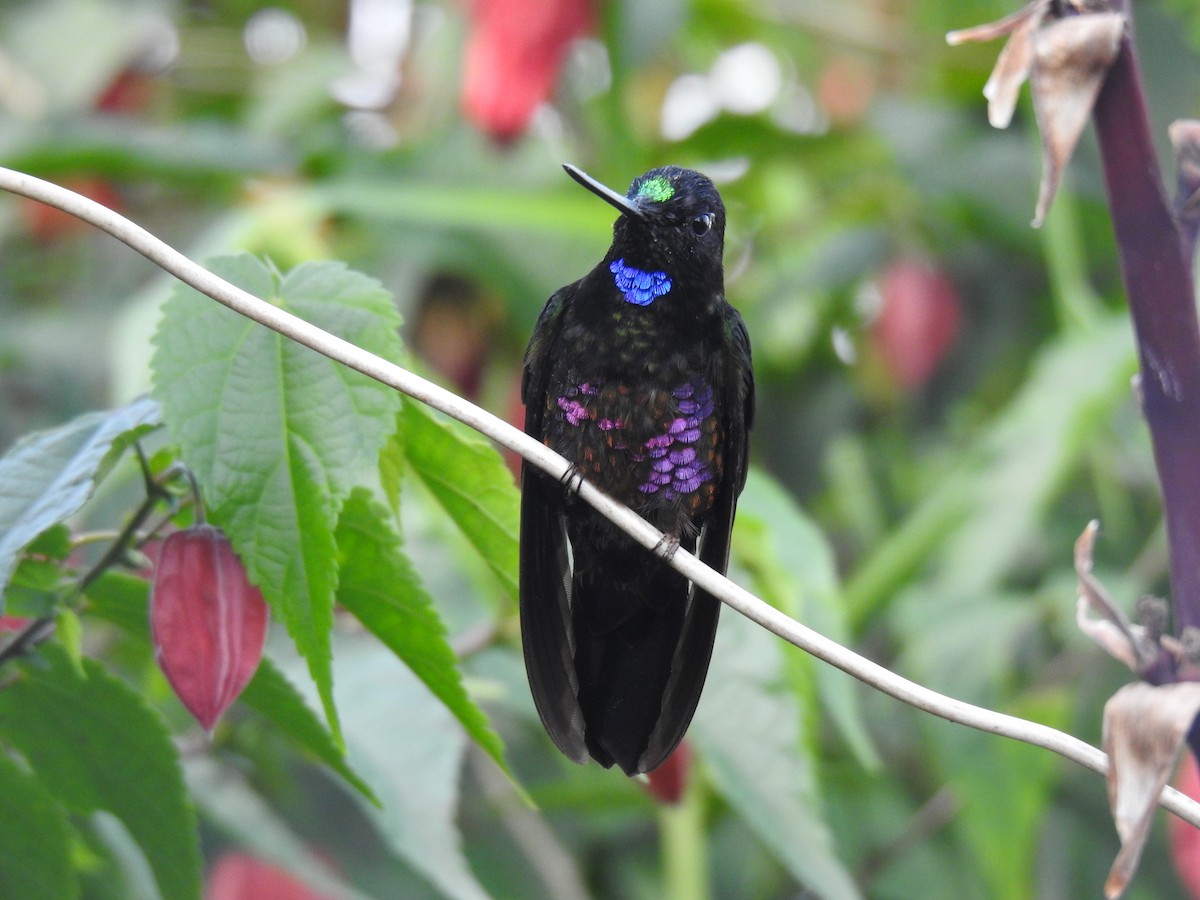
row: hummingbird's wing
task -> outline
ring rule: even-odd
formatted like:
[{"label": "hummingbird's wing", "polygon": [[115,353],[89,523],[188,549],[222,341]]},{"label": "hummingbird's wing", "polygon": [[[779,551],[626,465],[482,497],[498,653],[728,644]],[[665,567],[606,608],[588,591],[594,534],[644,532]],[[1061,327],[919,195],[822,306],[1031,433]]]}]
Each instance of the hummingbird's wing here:
[{"label": "hummingbird's wing", "polygon": [[[520,621],[524,656],[532,695],[543,725],[558,748],[571,760],[582,764],[589,759],[584,737],[584,719],[577,699],[579,689],[573,661],[574,647],[571,625],[571,572],[563,489],[548,476],[525,463],[522,468],[520,543]],[[576,290],[578,282],[560,289],[549,300],[538,319],[525,357],[522,381],[522,398],[526,406],[525,432],[539,441],[544,440],[544,422],[553,350],[561,320],[562,309]]]},{"label": "hummingbird's wing", "polygon": [[[716,373],[715,386],[719,401],[716,408],[723,412],[722,431],[727,437],[723,473],[718,485],[714,505],[699,537],[698,556],[704,563],[724,574],[727,569],[730,543],[737,499],[746,481],[748,436],[754,417],[754,383],[748,334],[740,314],[732,307],[728,307],[724,329],[725,345],[717,356],[721,362]],[[638,762],[638,771],[649,772],[664,762],[682,738],[692,719],[702,691],[711,655],[721,603],[708,592],[693,588],[672,664],[672,674],[664,692],[661,715]]]}]

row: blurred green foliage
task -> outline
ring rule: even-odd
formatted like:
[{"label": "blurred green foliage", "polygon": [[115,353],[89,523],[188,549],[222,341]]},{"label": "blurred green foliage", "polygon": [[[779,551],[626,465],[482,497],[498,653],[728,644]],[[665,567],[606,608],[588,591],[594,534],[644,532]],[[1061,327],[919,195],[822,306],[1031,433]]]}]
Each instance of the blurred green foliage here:
[{"label": "blurred green foliage", "polygon": [[[729,211],[726,289],[749,323],[759,387],[754,476],[740,511],[732,574],[790,613],[909,677],[959,697],[1045,722],[1097,743],[1101,704],[1128,676],[1075,631],[1071,543],[1091,517],[1104,523],[1097,570],[1123,602],[1166,589],[1165,551],[1150,447],[1128,386],[1136,365],[1093,148],[1086,139],[1045,228],[1030,229],[1039,157],[1027,103],[1008,133],[988,129],[980,92],[999,46],[945,47],[943,33],[1011,12],[1000,0],[770,0],[600,4],[600,34],[569,57],[556,101],[514,145],[497,146],[459,116],[457,94],[467,22],[463,3],[397,3],[406,24],[382,65],[353,23],[371,3],[281,2],[278,57],[248,52],[248,25],[264,8],[252,0],[27,0],[0,9],[0,162],[93,194],[196,259],[243,250],[270,258],[282,273],[307,260],[337,259],[385,284],[405,321],[403,336],[418,365],[512,419],[522,349],[545,297],[592,266],[607,245],[611,213],[571,183],[558,166],[570,160],[615,187],[667,161],[705,170],[718,180]],[[448,523],[435,490],[397,465],[406,550],[463,658],[464,683],[505,742],[508,764],[539,807],[526,808],[492,763],[374,637],[335,626],[332,669],[350,765],[381,801],[374,807],[251,710],[236,708],[204,748],[135,641],[84,637],[84,650],[124,673],[185,739],[183,767],[197,810],[207,865],[233,846],[247,848],[322,886],[368,896],[569,896],[577,883],[598,897],[795,897],[802,883],[829,897],[1097,897],[1117,845],[1100,780],[1039,751],[964,730],[875,695],[726,615],[709,688],[697,715],[687,815],[664,811],[622,776],[561,760],[544,737],[528,700],[503,566]],[[172,283],[116,241],[11,197],[0,203],[0,446],[89,409],[127,402],[150,386],[150,340]],[[931,376],[913,385],[901,380],[878,319],[889,272],[912,265],[949,282],[958,319]],[[1137,4],[1137,32],[1157,135],[1172,118],[1196,115],[1200,89],[1195,13],[1174,2]],[[713,108],[686,135],[664,138],[662,124],[685,76],[720,99],[728,50],[751,41],[777,63],[778,87],[755,113]],[[119,826],[91,818],[84,895],[111,896],[103,875],[136,850]],[[139,478],[129,465],[89,505],[83,526],[107,527],[138,499]],[[1161,834],[1151,844],[1130,897],[1178,897]],[[304,685],[304,668],[278,630],[269,652],[289,678]],[[15,795],[37,798],[41,789],[7,763],[0,774]],[[42,684],[77,676],[58,659]],[[904,344],[907,353],[933,353],[929,336]],[[135,865],[120,881],[153,891]]]}]

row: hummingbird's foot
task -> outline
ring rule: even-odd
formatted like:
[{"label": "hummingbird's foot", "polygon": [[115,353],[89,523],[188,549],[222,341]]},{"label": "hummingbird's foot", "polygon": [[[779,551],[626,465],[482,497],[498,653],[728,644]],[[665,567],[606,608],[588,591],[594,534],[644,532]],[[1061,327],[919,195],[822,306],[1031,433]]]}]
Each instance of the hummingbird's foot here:
[{"label": "hummingbird's foot", "polygon": [[584,479],[578,468],[573,463],[558,481],[563,488],[568,500],[572,500],[578,496]]},{"label": "hummingbird's foot", "polygon": [[665,534],[654,547],[654,553],[665,561],[669,562],[678,550],[680,546],[680,539],[678,535],[669,534]]}]

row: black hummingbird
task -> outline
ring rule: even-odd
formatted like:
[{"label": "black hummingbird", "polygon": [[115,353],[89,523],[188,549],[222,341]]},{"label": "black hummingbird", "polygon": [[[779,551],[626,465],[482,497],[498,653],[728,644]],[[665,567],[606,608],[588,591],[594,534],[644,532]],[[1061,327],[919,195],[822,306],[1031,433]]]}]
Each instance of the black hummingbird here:
[{"label": "black hummingbird", "polygon": [[[521,395],[526,405],[525,431],[572,461],[580,476],[637,511],[674,541],[719,571],[725,572],[737,499],[746,479],[748,434],[755,410],[749,338],[741,315],[725,300],[722,259],[726,212],[717,189],[704,174],[674,166],[655,169],[635,179],[625,197],[567,164],[568,175],[619,210],[608,254],[586,277],[555,292],[541,313],[525,355]],[[528,465],[523,468],[520,549],[520,614],[525,661],[533,697],[546,731],[564,754],[582,764],[590,756],[606,767],[617,764],[629,775],[653,770],[668,757],[686,732],[701,694],[712,650],[721,603],[619,531],[586,504],[571,501],[563,485]]]}]

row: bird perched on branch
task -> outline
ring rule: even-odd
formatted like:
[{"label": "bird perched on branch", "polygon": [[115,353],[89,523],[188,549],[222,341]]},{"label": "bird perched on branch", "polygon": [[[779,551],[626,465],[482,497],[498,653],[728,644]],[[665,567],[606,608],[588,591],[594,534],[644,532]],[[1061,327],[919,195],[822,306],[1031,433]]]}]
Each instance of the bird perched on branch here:
[{"label": "bird perched on branch", "polygon": [[[526,405],[526,431],[571,461],[580,477],[632,508],[667,535],[667,553],[681,546],[720,572],[725,572],[737,499],[746,479],[748,434],[754,414],[754,388],[749,340],[741,315],[725,300],[722,259],[726,211],[713,182],[698,172],[674,166],[655,169],[635,179],[626,196],[613,191],[572,166],[564,166],[570,177],[619,210],[609,251],[592,272],[554,293],[541,313],[525,355],[521,395]],[[523,469],[520,550],[520,613],[525,662],[535,704],[552,741],[573,761],[618,765],[629,775],[651,771],[667,758],[685,734],[702,691],[718,622],[719,602],[620,531],[587,504],[573,501],[567,486],[528,466]]]}]

